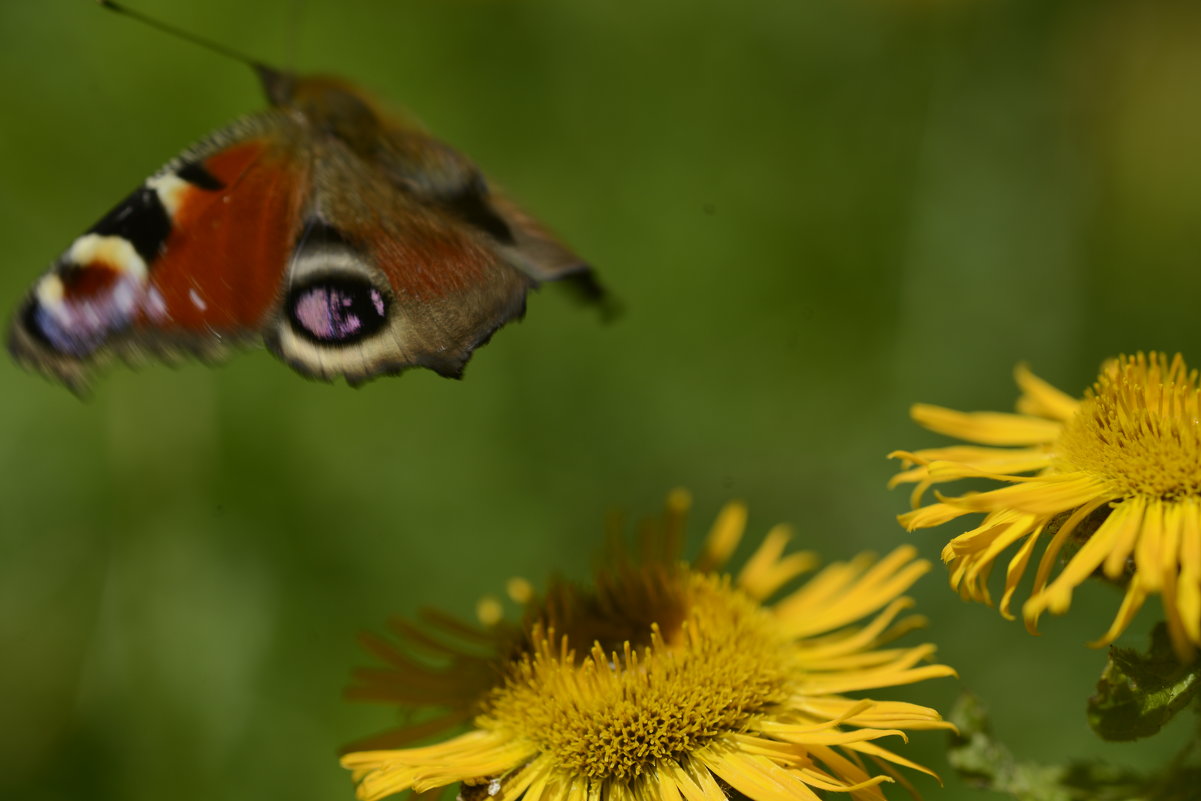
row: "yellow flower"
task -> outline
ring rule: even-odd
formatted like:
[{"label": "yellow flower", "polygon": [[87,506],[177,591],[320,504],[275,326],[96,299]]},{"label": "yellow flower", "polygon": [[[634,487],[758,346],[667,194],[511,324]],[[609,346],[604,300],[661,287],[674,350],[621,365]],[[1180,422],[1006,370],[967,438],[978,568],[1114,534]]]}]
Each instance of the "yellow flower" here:
[{"label": "yellow flower", "polygon": [[[934,526],[973,512],[987,513],[981,525],[952,539],[943,551],[953,586],[966,598],[991,603],[986,581],[994,562],[1009,546],[1019,546],[1008,563],[1000,612],[1010,618],[1009,603],[1041,539],[1046,541],[1022,615],[1032,633],[1042,612],[1063,613],[1069,608],[1073,590],[1095,572],[1126,586],[1124,599],[1108,631],[1093,646],[1108,645],[1124,631],[1150,594],[1160,593],[1171,640],[1180,660],[1190,661],[1201,642],[1201,391],[1196,370],[1188,370],[1180,355],[1143,354],[1107,361],[1093,387],[1080,401],[1058,391],[1019,365],[1015,378],[1022,392],[1015,414],[958,412],[936,406],[914,405],[911,416],[928,429],[989,447],[963,445],[891,454],[904,460],[906,467],[891,484],[914,482],[913,510],[898,519],[909,530]],[[923,491],[934,484],[978,476],[1008,483],[1003,488],[951,497],[921,507]],[[1068,558],[1052,580],[1061,552]]]},{"label": "yellow flower", "polygon": [[[917,616],[899,617],[912,603],[900,595],[930,567],[905,546],[876,562],[870,555],[827,567],[798,589],[766,602],[815,562],[811,553],[783,554],[790,532],[775,527],[735,577],[722,570],[744,531],[745,507],[732,503],[721,512],[695,565],[677,561],[688,496],[679,490],[670,496],[664,521],[644,528],[639,558],[617,551],[587,589],[558,581],[543,598],[528,599],[524,624],[479,629],[436,616],[423,629],[400,621],[393,626],[400,646],[372,637],[367,642],[388,667],[357,671],[352,697],[446,710],[372,741],[356,744],[342,760],[358,783],[358,796],[369,801],[407,790],[433,794],[461,782],[463,798],[538,801],[724,801],[735,791],[754,801],[818,800],[823,789],[843,792],[863,801],[884,799],[880,784],[903,780],[894,765],[930,772],[876,743],[883,737],[906,737],[906,731],[952,728],[934,710],[910,703],[849,698],[844,693],[896,686],[953,674],[951,668],[925,663],[934,646],[882,647],[923,622]],[[425,746],[399,748],[470,718],[470,730]],[[440,663],[414,658],[415,651],[440,656]],[[493,619],[495,602],[482,608]]]}]

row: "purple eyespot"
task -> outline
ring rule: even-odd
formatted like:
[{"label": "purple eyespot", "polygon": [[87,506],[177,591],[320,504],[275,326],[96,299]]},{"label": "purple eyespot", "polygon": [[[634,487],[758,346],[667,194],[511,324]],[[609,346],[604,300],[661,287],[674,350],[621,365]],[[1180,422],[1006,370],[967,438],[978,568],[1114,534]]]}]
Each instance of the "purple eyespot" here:
[{"label": "purple eyespot", "polygon": [[340,345],[352,344],[379,331],[387,322],[387,301],[383,293],[365,280],[341,277],[317,278],[293,289],[289,295],[287,308],[291,324],[298,334],[316,343]]}]

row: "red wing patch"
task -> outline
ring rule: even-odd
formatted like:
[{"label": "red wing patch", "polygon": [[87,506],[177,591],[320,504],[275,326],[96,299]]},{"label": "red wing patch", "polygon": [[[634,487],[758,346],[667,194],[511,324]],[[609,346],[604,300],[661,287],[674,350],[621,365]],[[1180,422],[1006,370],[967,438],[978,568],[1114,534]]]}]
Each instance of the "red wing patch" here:
[{"label": "red wing patch", "polygon": [[403,229],[388,231],[389,236],[369,238],[366,243],[367,251],[388,280],[395,294],[398,314],[403,319],[408,363],[426,365],[446,375],[458,375],[473,349],[488,339],[497,328],[523,312],[526,292],[534,282],[497,258],[496,254],[455,225],[438,224],[416,213],[404,219]]},{"label": "red wing patch", "polygon": [[223,187],[212,190],[190,185],[180,192],[172,218],[172,228],[159,257],[151,265],[147,295],[134,326],[168,332],[209,335],[214,332],[235,335],[258,330],[274,308],[298,230],[307,176],[279,149],[267,140],[250,140],[225,148],[200,163]]},{"label": "red wing patch", "polygon": [[76,269],[65,272],[62,277],[64,296],[75,302],[85,302],[90,299],[102,297],[111,292],[120,279],[120,267],[101,260],[96,260],[84,265],[79,265]]},{"label": "red wing patch", "polygon": [[366,231],[359,235],[371,244],[370,251],[377,264],[387,276],[396,294],[424,301],[432,300],[459,293],[471,287],[487,282],[489,270],[496,269],[495,256],[468,237],[453,229],[440,231],[432,226],[425,230],[412,230],[401,236],[372,240],[371,233]]}]

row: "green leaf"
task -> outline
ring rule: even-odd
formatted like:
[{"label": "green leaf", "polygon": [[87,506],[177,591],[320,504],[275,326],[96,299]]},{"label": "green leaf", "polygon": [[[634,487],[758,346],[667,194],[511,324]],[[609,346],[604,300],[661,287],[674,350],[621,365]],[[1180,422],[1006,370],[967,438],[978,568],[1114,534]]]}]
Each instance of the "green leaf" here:
[{"label": "green leaf", "polygon": [[1190,665],[1182,665],[1172,649],[1164,624],[1160,623],[1153,632],[1151,646],[1147,653],[1141,654],[1131,649],[1111,648],[1108,663],[1097,685],[1097,693],[1089,699],[1088,718],[1092,729],[1105,740],[1126,741],[1154,735],[1181,710],[1188,706],[1201,688],[1201,661],[1195,661]]}]

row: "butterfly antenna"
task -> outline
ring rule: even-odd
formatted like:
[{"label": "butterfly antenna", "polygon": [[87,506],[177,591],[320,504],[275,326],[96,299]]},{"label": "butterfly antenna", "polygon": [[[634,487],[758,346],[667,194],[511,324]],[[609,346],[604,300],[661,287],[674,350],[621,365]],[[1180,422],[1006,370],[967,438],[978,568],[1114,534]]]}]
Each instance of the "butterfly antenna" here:
[{"label": "butterfly antenna", "polygon": [[258,60],[231,48],[169,24],[111,0],[97,0],[102,7],[138,21],[151,27],[214,52],[248,65],[261,75],[265,72],[270,73],[276,72]]}]

